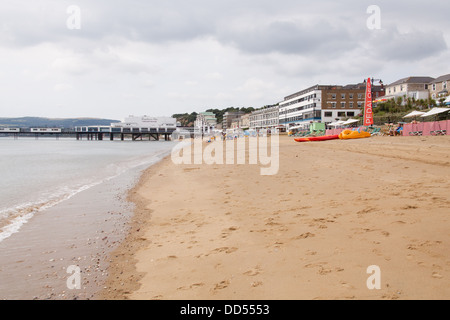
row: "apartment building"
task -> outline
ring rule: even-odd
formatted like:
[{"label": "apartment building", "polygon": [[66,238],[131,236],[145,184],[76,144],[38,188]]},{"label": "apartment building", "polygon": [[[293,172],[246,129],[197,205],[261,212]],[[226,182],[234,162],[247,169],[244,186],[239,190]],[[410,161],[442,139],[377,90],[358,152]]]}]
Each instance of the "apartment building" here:
[{"label": "apartment building", "polygon": [[428,86],[429,94],[432,99],[437,100],[442,99],[440,98],[445,98],[449,95],[450,85],[450,74],[446,74],[437,78],[430,82]]},{"label": "apartment building", "polygon": [[417,100],[422,99],[428,99],[430,93],[429,90],[429,86],[435,79],[431,77],[421,76],[411,76],[396,81],[386,86],[386,94],[385,98],[389,100],[393,98],[396,99],[399,97],[406,98],[413,98]]},{"label": "apartment building", "polygon": [[[317,121],[325,123],[330,123],[338,119],[354,117],[362,113],[365,100],[365,94],[366,86],[363,82],[358,84],[351,84],[343,86],[339,85],[316,85],[286,97],[280,104],[279,117],[279,122],[288,128],[294,126],[304,126],[306,129],[312,121]],[[373,98],[374,100],[384,96],[385,92],[384,87],[381,85],[372,87]]]},{"label": "apartment building", "polygon": [[279,124],[283,125],[287,130],[289,127],[303,125],[307,127],[311,121],[321,121],[321,112],[322,90],[330,86],[324,86],[316,85],[308,88],[285,97],[283,101],[279,103]]},{"label": "apartment building", "polygon": [[244,112],[240,111],[236,111],[238,112],[226,112],[223,116],[222,129],[224,130],[228,129],[232,129],[232,123],[237,120],[243,115],[244,115]]},{"label": "apartment building", "polygon": [[249,121],[249,127],[252,129],[274,129],[278,127],[279,123],[279,109],[278,105],[268,106],[254,111],[250,114]]},{"label": "apartment building", "polygon": [[217,120],[215,114],[211,112],[202,112],[197,115],[197,116],[196,120],[194,124],[195,127],[200,129],[202,133],[210,133],[216,128],[217,124]]}]

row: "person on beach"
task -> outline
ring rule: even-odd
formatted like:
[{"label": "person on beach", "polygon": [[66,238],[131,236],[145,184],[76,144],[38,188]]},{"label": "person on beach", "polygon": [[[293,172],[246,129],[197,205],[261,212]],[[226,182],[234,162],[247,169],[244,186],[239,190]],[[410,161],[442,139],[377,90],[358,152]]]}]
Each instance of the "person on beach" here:
[{"label": "person on beach", "polygon": [[401,123],[398,123],[398,125],[395,131],[394,130],[394,135],[401,135],[402,133],[403,128]]}]

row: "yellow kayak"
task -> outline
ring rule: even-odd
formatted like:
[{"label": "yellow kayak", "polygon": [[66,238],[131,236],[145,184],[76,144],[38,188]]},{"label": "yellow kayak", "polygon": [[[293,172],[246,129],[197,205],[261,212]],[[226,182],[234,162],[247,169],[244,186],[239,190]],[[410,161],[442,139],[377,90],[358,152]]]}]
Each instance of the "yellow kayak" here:
[{"label": "yellow kayak", "polygon": [[366,138],[371,136],[372,135],[368,132],[364,131],[360,132],[347,129],[346,129],[339,134],[339,139],[351,139]]}]

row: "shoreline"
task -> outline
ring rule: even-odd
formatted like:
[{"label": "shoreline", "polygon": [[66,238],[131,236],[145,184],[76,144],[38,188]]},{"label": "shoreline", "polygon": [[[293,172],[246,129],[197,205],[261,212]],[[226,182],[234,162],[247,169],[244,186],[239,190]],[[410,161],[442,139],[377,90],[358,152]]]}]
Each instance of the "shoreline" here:
[{"label": "shoreline", "polygon": [[[144,170],[137,182],[127,193],[126,200],[134,204],[134,210],[132,215],[127,222],[127,233],[117,248],[110,253],[110,263],[107,271],[109,275],[104,284],[103,289],[98,291],[93,299],[109,300],[124,299],[126,294],[130,294],[133,290],[137,290],[140,285],[136,282],[143,278],[144,274],[137,272],[135,265],[137,261],[134,256],[137,251],[143,248],[151,242],[147,239],[143,238],[142,221],[151,219],[151,210],[146,209],[141,196],[137,192],[148,180],[152,175],[157,173],[159,167],[163,166],[165,161],[169,161],[170,155],[169,155]],[[127,283],[127,289],[122,289],[123,283]],[[133,280],[131,284],[128,281]]]},{"label": "shoreline", "polygon": [[[144,171],[137,184],[128,192],[128,199],[135,203],[135,211],[130,221],[130,232],[116,250],[112,252],[109,273],[105,288],[94,297],[100,299],[305,299],[449,299],[450,293],[444,282],[450,275],[448,255],[444,249],[450,245],[448,218],[444,215],[450,203],[448,189],[450,137],[376,137],[343,142],[339,141],[300,144],[292,142],[292,138],[280,136],[280,171],[277,176],[261,177],[257,166],[240,165],[174,165],[169,156]],[[366,287],[367,267],[376,264],[383,270],[382,290],[370,290]],[[177,187],[168,187],[150,191],[150,186],[164,181],[177,183]]]}]

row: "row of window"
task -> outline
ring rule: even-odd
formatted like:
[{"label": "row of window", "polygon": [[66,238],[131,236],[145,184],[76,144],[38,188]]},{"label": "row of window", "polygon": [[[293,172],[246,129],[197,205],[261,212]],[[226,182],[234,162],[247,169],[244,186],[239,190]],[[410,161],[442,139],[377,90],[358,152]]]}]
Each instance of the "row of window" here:
[{"label": "row of window", "polygon": [[317,94],[316,93],[303,97],[299,99],[294,100],[288,103],[282,105],[281,107],[286,107],[294,104],[313,99],[317,97]]},{"label": "row of window", "polygon": [[[337,103],[335,102],[330,102],[331,106],[332,109],[337,108]],[[363,104],[363,102],[362,101],[358,101],[357,104],[358,108],[362,108]],[[341,102],[340,105],[341,108],[345,108],[347,107],[346,102]],[[354,108],[354,102],[349,102],[348,108]]]},{"label": "row of window", "polygon": [[[279,120],[280,124],[282,124],[297,121],[301,121],[311,119],[313,118],[313,112],[307,112],[303,114],[298,116],[293,117],[289,117],[281,118]],[[321,118],[321,111],[319,110],[317,111],[315,111],[314,118]]]},{"label": "row of window", "polygon": [[295,112],[307,109],[314,108],[317,106],[316,103],[311,103],[313,104],[307,104],[309,105],[302,106],[295,108],[289,109],[284,111],[280,111],[279,115],[284,115]]},{"label": "row of window", "polygon": [[[398,88],[394,86],[393,88],[389,88],[388,91],[389,94],[394,93],[396,93],[397,89]],[[443,81],[445,82],[442,82],[442,87],[444,89],[442,90],[447,89],[447,81]],[[432,91],[436,91],[436,83],[433,83],[432,86]],[[400,88],[400,92],[403,92],[405,90],[405,86],[403,85],[401,85]],[[427,90],[428,90],[429,87],[428,84],[424,84],[424,89]]]},{"label": "row of window", "polygon": [[279,119],[270,119],[272,120],[260,121],[251,121],[250,124],[251,127],[262,126],[273,125],[277,125],[279,121],[277,120]]},{"label": "row of window", "polygon": [[[331,94],[329,94],[329,98],[331,97],[332,100],[336,100],[337,96],[337,94],[333,93]],[[363,95],[362,93],[358,93],[357,95],[358,99],[363,99]],[[341,94],[341,99],[346,99],[346,94],[344,93]],[[354,94],[350,93],[349,95],[349,99],[353,99],[354,98]]]},{"label": "row of window", "polygon": [[[353,117],[355,116],[355,112],[351,111],[346,111],[348,112],[342,111],[338,111],[337,113],[337,117]],[[325,111],[327,112],[324,112],[324,117],[333,117],[333,112],[329,111]]]}]

